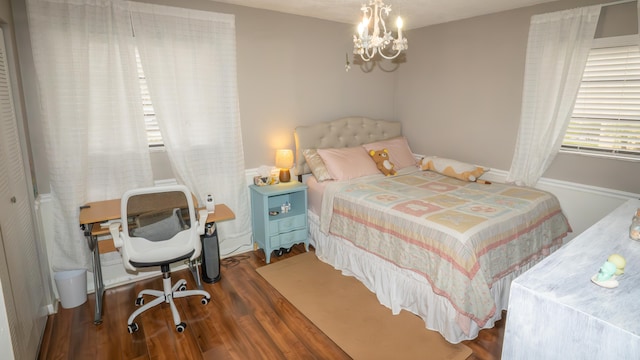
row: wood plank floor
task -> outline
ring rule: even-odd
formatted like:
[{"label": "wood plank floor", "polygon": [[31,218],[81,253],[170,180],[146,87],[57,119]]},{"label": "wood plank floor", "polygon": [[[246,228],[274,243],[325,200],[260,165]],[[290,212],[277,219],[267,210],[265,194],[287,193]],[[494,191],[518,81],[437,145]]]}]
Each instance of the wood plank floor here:
[{"label": "wood plank floor", "polygon": [[[87,303],[72,309],[59,309],[58,314],[49,315],[40,351],[39,359],[256,359],[350,359],[350,357],[265,281],[254,269],[265,265],[264,251],[260,250],[224,259],[221,268],[221,280],[215,284],[203,284],[212,297],[211,302],[203,307],[198,296],[176,301],[179,313],[187,326],[185,333],[177,333],[167,303],[157,306],[138,317],[139,331],[133,334],[127,332],[126,322],[130,313],[135,310],[134,301],[138,291],[144,288],[162,289],[161,277],[141,281],[107,290],[105,294],[103,324],[93,325],[94,294],[89,294]],[[467,360],[494,360],[500,358],[504,328],[504,319],[492,329],[483,330],[476,340],[465,342],[474,352]],[[289,254],[271,258],[272,263],[305,251],[302,245],[296,245]],[[184,278],[193,286],[193,279],[187,269],[172,274],[173,280]]]}]

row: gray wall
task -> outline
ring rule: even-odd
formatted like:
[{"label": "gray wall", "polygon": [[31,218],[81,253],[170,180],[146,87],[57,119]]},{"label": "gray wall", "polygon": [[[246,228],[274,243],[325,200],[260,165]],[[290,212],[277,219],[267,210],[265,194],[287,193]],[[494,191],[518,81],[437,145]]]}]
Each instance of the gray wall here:
[{"label": "gray wall", "polygon": [[[509,170],[519,123],[524,65],[529,22],[531,15],[602,2],[595,0],[566,0],[407,31],[409,46],[405,61],[397,68],[388,63],[368,69],[353,66],[349,73],[344,70],[345,52],[352,61],[352,35],[356,26],[202,0],[145,0],[153,3],[234,14],[236,18],[238,79],[241,116],[246,169],[273,164],[276,148],[293,148],[292,132],[295,126],[354,115],[402,121],[413,150],[418,153],[450,157],[503,170]],[[639,192],[640,164],[561,154],[544,176],[630,192]],[[41,193],[49,192],[49,180],[38,116],[28,111],[34,107],[27,105],[33,152],[33,161],[38,188]],[[598,32],[625,33],[628,28],[637,29],[635,2],[620,11],[607,10],[602,18],[616,18]],[[165,153],[153,152],[152,157],[155,179],[173,178]],[[33,71],[28,68],[23,72],[27,100],[36,98],[27,82]],[[21,63],[29,65],[28,46],[21,46]],[[17,15],[16,26],[24,25],[24,16]],[[28,38],[18,35],[19,44],[28,45]],[[211,154],[211,164],[215,167],[215,154]]]},{"label": "gray wall", "polygon": [[[399,70],[396,97],[397,118],[401,120],[413,150],[418,153],[449,157],[503,170],[509,170],[515,146],[520,116],[524,70],[529,24],[532,15],[592,4],[601,2],[581,0],[555,2],[422,28],[409,32],[410,47],[407,56],[408,61]],[[560,153],[544,176],[551,178],[637,193],[640,192],[640,162],[609,160]],[[637,33],[636,2],[604,8],[597,36],[611,36]]]}]

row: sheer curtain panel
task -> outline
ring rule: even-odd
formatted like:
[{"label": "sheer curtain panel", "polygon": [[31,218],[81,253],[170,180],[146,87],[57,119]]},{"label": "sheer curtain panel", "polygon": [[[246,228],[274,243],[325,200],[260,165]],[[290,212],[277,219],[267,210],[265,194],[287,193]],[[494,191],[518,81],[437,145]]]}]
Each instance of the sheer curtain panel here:
[{"label": "sheer curtain panel", "polygon": [[136,69],[135,52],[127,3],[115,0],[27,0],[28,18],[46,145],[54,210],[54,247],[51,251],[53,270],[85,268],[90,269],[89,251],[78,225],[79,206],[89,201],[119,198],[126,189],[141,186],[148,186],[153,183]]},{"label": "sheer curtain panel", "polygon": [[521,117],[515,151],[507,181],[526,186],[534,186],[555,157],[560,148],[564,134],[570,119],[583,71],[595,32],[600,12],[601,5],[592,6],[533,16],[531,21],[527,48]]},{"label": "sheer curtain panel", "polygon": [[136,43],[147,79],[148,87],[167,152],[176,176],[193,191],[202,204],[207,193],[213,194],[217,202],[227,203],[236,215],[236,220],[219,223],[225,239],[221,246],[222,254],[235,250],[229,248],[229,244],[236,248],[251,244],[251,230],[239,112],[236,67],[235,17],[231,15],[131,2],[131,15]]}]

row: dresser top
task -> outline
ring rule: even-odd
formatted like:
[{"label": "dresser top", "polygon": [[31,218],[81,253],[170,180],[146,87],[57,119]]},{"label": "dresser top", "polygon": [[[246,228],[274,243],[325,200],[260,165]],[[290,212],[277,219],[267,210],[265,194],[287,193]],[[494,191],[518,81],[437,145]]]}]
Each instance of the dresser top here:
[{"label": "dresser top", "polygon": [[[636,334],[640,336],[640,242],[629,239],[629,229],[633,216],[640,205],[640,200],[633,199],[626,202],[557,251],[513,281],[513,286],[520,286],[540,296],[569,307]],[[617,278],[619,286],[612,289],[603,288],[593,283],[590,278],[596,274],[610,255],[615,253],[622,255],[626,260],[625,272]]]}]

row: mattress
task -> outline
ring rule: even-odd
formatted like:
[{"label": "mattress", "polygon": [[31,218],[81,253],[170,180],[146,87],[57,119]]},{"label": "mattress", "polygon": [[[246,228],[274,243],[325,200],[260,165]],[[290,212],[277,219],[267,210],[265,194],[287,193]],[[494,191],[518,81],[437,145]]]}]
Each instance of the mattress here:
[{"label": "mattress", "polygon": [[[510,281],[559,246],[569,227],[554,196],[539,190],[498,184],[490,186],[451,179],[435,173],[406,169],[393,178],[376,175],[346,182],[318,182],[311,178],[307,181],[310,191],[310,221],[311,241],[319,258],[361,281],[378,296],[379,301],[397,314],[403,308],[423,317],[427,328],[438,331],[451,343],[474,338],[481,328],[491,327],[507,304]],[[509,226],[510,221],[519,225]]]}]

